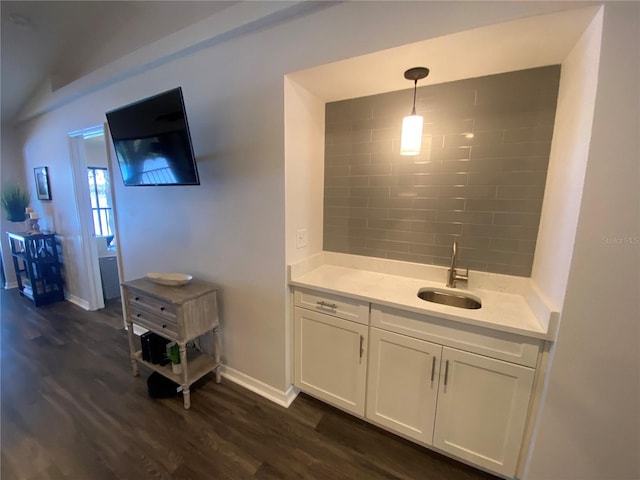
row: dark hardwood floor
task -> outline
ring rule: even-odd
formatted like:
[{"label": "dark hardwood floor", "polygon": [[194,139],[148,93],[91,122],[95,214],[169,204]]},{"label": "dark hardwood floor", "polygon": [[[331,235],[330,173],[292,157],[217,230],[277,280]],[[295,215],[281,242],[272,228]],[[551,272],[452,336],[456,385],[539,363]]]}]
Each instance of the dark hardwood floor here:
[{"label": "dark hardwood floor", "polygon": [[123,329],[119,300],[99,312],[87,312],[66,301],[38,308],[14,289],[0,292],[1,308],[1,479],[5,480],[220,479],[388,479],[475,480],[496,478],[422,448],[302,394],[287,410],[224,379],[218,385],[211,374],[193,388],[191,410],[184,411],[181,396],[156,401],[147,395],[145,379],[150,372],[141,367],[141,377],[133,377],[130,370],[126,333]]}]

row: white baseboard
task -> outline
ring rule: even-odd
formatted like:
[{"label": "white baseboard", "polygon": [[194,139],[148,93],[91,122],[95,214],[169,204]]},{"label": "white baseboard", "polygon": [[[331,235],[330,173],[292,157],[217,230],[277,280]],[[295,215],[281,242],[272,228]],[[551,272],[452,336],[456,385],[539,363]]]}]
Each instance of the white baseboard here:
[{"label": "white baseboard", "polygon": [[13,282],[6,282],[4,288],[8,290],[9,289],[17,288],[18,286],[17,281]]},{"label": "white baseboard", "polygon": [[67,294],[65,297],[66,300],[86,310],[90,310],[89,308],[89,304],[87,301],[80,298],[74,295]]},{"label": "white baseboard", "polygon": [[299,391],[292,385],[285,391],[279,390],[256,379],[223,364],[222,372],[222,376],[226,379],[231,381],[283,407],[288,408],[298,395]]}]

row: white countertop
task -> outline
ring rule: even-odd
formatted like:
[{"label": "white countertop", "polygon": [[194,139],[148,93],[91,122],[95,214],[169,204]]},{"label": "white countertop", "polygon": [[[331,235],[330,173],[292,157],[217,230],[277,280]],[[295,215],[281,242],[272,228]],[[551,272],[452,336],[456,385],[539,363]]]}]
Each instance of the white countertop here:
[{"label": "white countertop", "polygon": [[[486,289],[468,288],[461,282],[455,289],[445,288],[444,279],[440,282],[367,270],[345,266],[323,264],[306,271],[291,271],[289,284],[294,286],[310,288],[328,293],[341,295],[381,305],[434,316],[459,322],[546,340],[552,339],[552,332],[536,318],[524,297],[518,294]],[[475,310],[459,308],[425,301],[417,297],[418,290],[425,287],[471,295],[481,299],[482,307]]]}]

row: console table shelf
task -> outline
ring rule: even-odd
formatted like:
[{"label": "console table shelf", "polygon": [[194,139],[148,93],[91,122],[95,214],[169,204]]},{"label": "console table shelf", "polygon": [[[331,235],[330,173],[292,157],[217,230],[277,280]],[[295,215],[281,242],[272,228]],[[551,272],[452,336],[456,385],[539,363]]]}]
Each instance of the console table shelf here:
[{"label": "console table shelf", "polygon": [[62,275],[55,233],[25,233],[7,232],[17,281],[20,294],[32,300],[37,307],[46,304],[64,300],[64,295]]},{"label": "console table shelf", "polygon": [[[215,372],[217,384],[221,379],[220,341],[218,333],[220,323],[218,314],[217,297],[217,287],[207,282],[195,278],[185,286],[167,286],[155,284],[145,277],[122,283],[125,309],[123,313],[127,322],[131,364],[134,376],[138,375],[138,363],[142,364],[181,385],[185,409],[190,409],[190,385],[210,372]],[[148,362],[143,359],[141,350],[137,348],[133,327],[134,323],[161,336],[176,342],[179,348],[182,373],[177,374],[172,372],[171,364],[161,365]],[[210,332],[213,336],[213,351],[211,355],[190,348],[187,355],[186,343]]]},{"label": "console table shelf", "polygon": [[[216,366],[216,362],[212,357],[202,354],[194,358],[188,358],[189,377],[192,383],[195,382],[210,372],[215,370]],[[178,384],[182,384],[183,380],[183,373],[173,373],[170,363],[165,365],[156,364],[143,360],[141,350],[137,350],[134,354],[136,360],[140,363],[170,379]]]}]

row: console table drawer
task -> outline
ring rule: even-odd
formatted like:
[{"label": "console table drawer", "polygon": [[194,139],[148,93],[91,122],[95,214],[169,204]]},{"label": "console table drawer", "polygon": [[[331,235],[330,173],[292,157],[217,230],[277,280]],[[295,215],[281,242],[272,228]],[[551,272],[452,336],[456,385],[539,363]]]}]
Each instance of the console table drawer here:
[{"label": "console table drawer", "polygon": [[147,310],[150,312],[156,313],[165,317],[173,317],[175,322],[176,308],[174,304],[159,299],[132,289],[129,296],[129,303],[133,306]]},{"label": "console table drawer", "polygon": [[178,326],[174,318],[173,320],[150,313],[144,309],[139,308],[130,304],[129,309],[130,320],[135,323],[155,332],[172,339],[178,339]]}]

